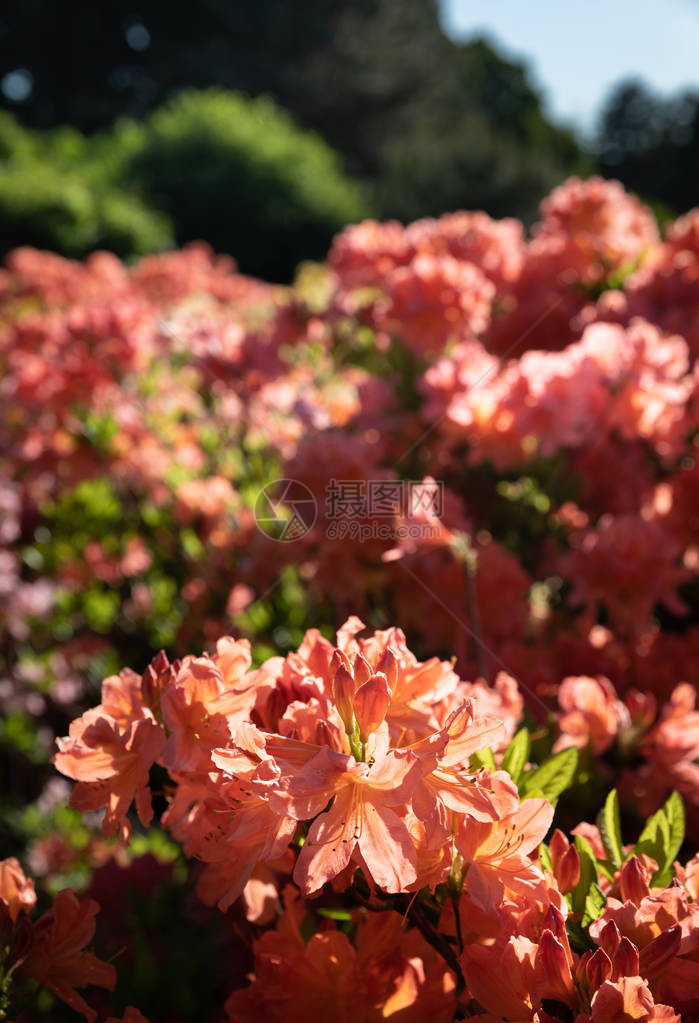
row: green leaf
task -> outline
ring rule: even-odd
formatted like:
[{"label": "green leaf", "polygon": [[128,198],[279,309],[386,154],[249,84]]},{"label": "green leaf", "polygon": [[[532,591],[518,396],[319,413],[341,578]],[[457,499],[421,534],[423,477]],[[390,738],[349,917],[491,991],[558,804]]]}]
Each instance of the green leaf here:
[{"label": "green leaf", "polygon": [[180,536],[181,544],[185,554],[190,560],[195,560],[202,559],[205,554],[205,547],[194,530],[190,528],[181,529]]},{"label": "green leaf", "polygon": [[598,815],[597,823],[607,856],[614,866],[619,867],[624,859],[624,853],[621,830],[619,802],[617,792],[614,788],[608,795],[603,808]]},{"label": "green leaf", "polygon": [[351,920],[351,912],[346,909],[321,908],[316,911],[319,916],[337,921],[347,921]]},{"label": "green leaf", "polygon": [[544,797],[552,801],[558,797],[565,789],[569,787],[574,777],[578,762],[578,751],[576,747],[569,747],[550,758],[538,768],[525,774],[520,789],[522,797],[530,797],[534,789],[538,789]]},{"label": "green leaf", "polygon": [[588,933],[580,924],[573,921],[571,916],[568,916],[566,923],[566,931],[571,949],[581,955],[588,951],[594,951],[596,947],[593,942]]},{"label": "green leaf", "polygon": [[597,867],[599,872],[613,882],[615,877],[616,870],[615,869],[615,865],[608,860],[603,860],[597,859]]},{"label": "green leaf", "polygon": [[606,905],[606,898],[604,894],[597,883],[593,882],[590,887],[588,894],[585,900],[584,909],[581,922],[583,929],[599,917]]},{"label": "green leaf", "polygon": [[673,863],[681,848],[685,833],[685,812],[682,800],[677,792],[673,792],[661,809],[648,820],[633,852],[646,852],[654,858],[658,864],[658,869],[651,880],[651,884],[664,887],[670,883],[673,873]]},{"label": "green leaf", "polygon": [[477,770],[481,768],[485,768],[489,770],[495,770],[496,766],[493,754],[491,748],[485,748],[474,753],[470,757],[470,765],[473,770]]},{"label": "green leaf", "polygon": [[667,860],[667,851],[670,846],[670,831],[669,824],[663,809],[649,817],[633,850],[633,854],[645,853],[655,859],[658,864],[659,872],[665,867]]},{"label": "green leaf", "polygon": [[503,770],[507,771],[515,782],[518,783],[529,757],[531,745],[529,734],[527,729],[523,726],[515,735],[505,752],[501,766]]},{"label": "green leaf", "polygon": [[539,848],[539,858],[542,868],[551,873],[553,872],[553,868],[550,851],[547,845],[542,842]]},{"label": "green leaf", "polygon": [[543,790],[536,788],[527,788],[526,793],[522,790],[520,791],[521,799],[546,799],[547,797]]},{"label": "green leaf", "polygon": [[92,631],[100,633],[108,632],[115,620],[119,610],[120,598],[119,593],[113,590],[101,591],[93,587],[83,593],[83,613],[87,624]]},{"label": "green leaf", "polygon": [[672,863],[676,858],[684,841],[686,820],[684,804],[678,792],[673,792],[664,805],[663,809],[669,825],[670,839],[668,850],[668,862]]},{"label": "green leaf", "polygon": [[584,914],[588,895],[592,885],[598,883],[598,874],[595,856],[591,847],[585,838],[580,835],[575,835],[574,841],[580,860],[580,877],[576,886],[571,894],[571,905],[574,912]]}]

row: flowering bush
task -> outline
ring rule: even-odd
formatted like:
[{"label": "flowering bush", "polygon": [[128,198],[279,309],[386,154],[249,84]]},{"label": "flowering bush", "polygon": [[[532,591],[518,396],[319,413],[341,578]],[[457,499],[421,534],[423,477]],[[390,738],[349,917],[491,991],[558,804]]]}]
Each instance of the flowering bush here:
[{"label": "flowering bush", "polygon": [[104,252],[80,264],[25,248],[10,254],[0,281],[0,690],[5,710],[0,745],[13,793],[0,810],[8,841],[0,871],[0,1018],[62,1018],[58,998],[89,1020],[323,1020],[331,1007],[339,1019],[569,1021],[698,1020],[699,618],[697,287],[699,212],[687,214],[660,239],[650,213],[615,182],[567,181],[547,199],[529,240],[518,223],[465,212],[407,225],[366,222],[341,232],[324,264],[304,264],[290,289],[240,275],[233,262],[197,244],[126,267]]}]

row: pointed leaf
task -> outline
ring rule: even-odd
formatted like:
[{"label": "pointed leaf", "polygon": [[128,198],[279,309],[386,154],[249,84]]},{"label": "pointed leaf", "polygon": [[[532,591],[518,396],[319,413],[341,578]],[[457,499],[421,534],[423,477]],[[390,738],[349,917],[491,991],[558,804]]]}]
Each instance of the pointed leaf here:
[{"label": "pointed leaf", "polygon": [[658,862],[658,870],[662,871],[667,863],[667,852],[670,847],[670,829],[668,821],[663,809],[649,817],[633,850],[634,854],[646,853]]},{"label": "pointed leaf", "polygon": [[594,951],[595,946],[586,929],[583,929],[579,923],[575,923],[570,915],[566,920],[566,931],[571,949],[581,955],[588,951]]},{"label": "pointed leaf", "polygon": [[615,865],[608,860],[603,860],[597,859],[597,867],[599,872],[613,882],[615,877]]},{"label": "pointed leaf", "polygon": [[531,744],[529,734],[527,728],[521,728],[514,736],[505,753],[503,759],[501,766],[503,770],[507,771],[515,782],[518,783],[529,757]]},{"label": "pointed leaf", "polygon": [[487,747],[474,753],[470,757],[470,766],[474,769],[486,768],[488,770],[495,770],[496,766],[493,753],[491,749]]},{"label": "pointed leaf", "polygon": [[538,768],[525,774],[521,786],[521,793],[523,797],[528,797],[533,789],[538,789],[543,793],[544,797],[552,801],[558,797],[565,789],[569,787],[574,777],[578,762],[578,751],[576,747],[569,747],[551,757]]},{"label": "pointed leaf", "polygon": [[686,819],[683,801],[679,793],[675,791],[670,796],[662,808],[668,821],[670,836],[668,852],[668,862],[673,862],[679,853],[684,840]]},{"label": "pointed leaf", "polygon": [[585,838],[580,835],[575,835],[574,842],[580,858],[580,877],[577,885],[571,894],[571,905],[574,912],[583,914],[585,910],[587,897],[589,893],[591,885],[598,883],[598,875],[595,856],[591,847]]},{"label": "pointed leaf", "polygon": [[606,905],[606,897],[597,883],[593,882],[590,887],[588,894],[585,900],[585,904],[581,923],[584,928],[599,917]]},{"label": "pointed leaf", "polygon": [[539,859],[541,864],[544,869],[551,873],[553,872],[553,868],[550,851],[548,847],[545,843],[541,843],[539,850]]},{"label": "pointed leaf", "polygon": [[608,795],[603,808],[598,815],[597,823],[607,856],[614,866],[619,867],[624,859],[624,853],[621,830],[619,802],[617,792],[614,788]]},{"label": "pointed leaf", "polygon": [[685,811],[682,799],[677,792],[673,792],[659,812],[663,815],[667,825],[667,835],[665,847],[665,861],[659,868],[651,880],[651,885],[664,886],[669,884],[673,875],[673,864],[679,852],[684,840],[685,830]]}]

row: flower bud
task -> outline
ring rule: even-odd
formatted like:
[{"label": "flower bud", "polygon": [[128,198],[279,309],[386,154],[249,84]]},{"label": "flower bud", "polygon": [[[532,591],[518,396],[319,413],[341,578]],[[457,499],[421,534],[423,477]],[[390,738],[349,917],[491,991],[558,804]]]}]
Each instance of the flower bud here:
[{"label": "flower bud", "polygon": [[559,1001],[571,1007],[575,1007],[579,999],[574,986],[567,954],[563,946],[549,929],[545,929],[542,934],[535,958],[535,984],[537,998]]},{"label": "flower bud", "polygon": [[591,956],[586,965],[585,971],[587,983],[590,993],[594,992],[607,980],[611,977],[612,971],[612,963],[608,955],[602,948],[598,948]]},{"label": "flower bud", "polygon": [[579,880],[581,867],[579,855],[576,847],[572,844],[559,863],[559,871],[556,875],[556,877],[561,893],[565,894],[572,891],[576,886]]},{"label": "flower bud", "polygon": [[355,683],[353,677],[341,663],[335,673],[333,684],[333,694],[335,705],[348,735],[353,731],[353,707]]},{"label": "flower bud", "polygon": [[354,696],[354,711],[359,731],[360,742],[366,743],[369,737],[380,726],[384,719],[391,701],[391,691],[387,682],[386,676],[381,673],[376,673],[370,677],[368,681],[359,687]]},{"label": "flower bud", "polygon": [[639,975],[639,952],[637,946],[626,937],[623,937],[615,954],[613,960],[613,970],[612,979],[615,981],[622,977],[630,977]]},{"label": "flower bud", "polygon": [[639,906],[642,900],[651,893],[647,881],[648,877],[647,872],[637,856],[633,856],[622,865],[620,873],[620,891],[623,902],[629,901]]},{"label": "flower bud", "polygon": [[448,716],[445,725],[448,734],[450,739],[459,738],[474,719],[474,700],[468,699]]},{"label": "flower bud", "polygon": [[334,749],[333,735],[327,721],[322,720],[317,722],[315,730],[315,743],[320,746],[327,746]]},{"label": "flower bud", "polygon": [[372,668],[368,661],[362,654],[358,652],[355,657],[352,669],[356,688],[367,682],[372,675]]},{"label": "flower bud", "polygon": [[581,955],[578,959],[573,972],[574,982],[578,988],[587,988],[588,984],[586,972],[587,966],[593,954],[590,950]]},{"label": "flower bud", "polygon": [[560,829],[556,829],[551,836],[550,845],[550,850],[553,869],[554,874],[556,874],[560,861],[570,847],[570,842]]},{"label": "flower bud", "polygon": [[542,930],[549,930],[561,945],[565,952],[568,963],[571,967],[573,964],[573,957],[570,948],[566,931],[565,920],[561,912],[552,903],[548,908],[542,920]]},{"label": "flower bud", "polygon": [[264,707],[264,727],[274,732],[278,731],[279,726],[279,722],[285,711],[288,704],[280,688],[275,688],[271,690]]},{"label": "flower bud", "polygon": [[162,722],[162,717],[160,707],[161,692],[163,688],[172,682],[179,667],[178,660],[171,666],[165,652],[161,650],[149,664],[142,676],[141,683],[141,691],[144,705],[152,712],[156,720]]},{"label": "flower bud", "polygon": [[626,694],[624,701],[628,711],[633,726],[640,731],[646,731],[654,721],[657,713],[657,701],[653,694],[649,693],[643,693],[636,690],[632,690]]},{"label": "flower bud", "polygon": [[398,667],[397,660],[393,651],[389,646],[383,652],[376,665],[376,671],[383,673],[386,677],[389,687],[394,693],[397,680]]},{"label": "flower bud", "polygon": [[348,658],[344,651],[336,648],[333,653],[330,664],[330,672],[333,677],[340,666],[344,666],[346,670],[351,673],[352,669]]},{"label": "flower bud", "polygon": [[599,945],[612,960],[619,946],[621,939],[621,935],[615,922],[610,919],[604,926],[600,932],[599,937]]},{"label": "flower bud", "polygon": [[552,836],[550,846],[553,873],[556,879],[560,892],[565,894],[573,890],[578,882],[580,875],[580,858],[576,847],[572,845],[561,831],[557,829]]}]

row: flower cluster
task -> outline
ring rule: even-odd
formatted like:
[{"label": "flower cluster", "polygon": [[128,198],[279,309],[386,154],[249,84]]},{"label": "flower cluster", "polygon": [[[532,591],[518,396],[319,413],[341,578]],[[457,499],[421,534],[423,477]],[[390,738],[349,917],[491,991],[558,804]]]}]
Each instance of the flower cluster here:
[{"label": "flower cluster", "polygon": [[[678,741],[697,748],[689,687],[680,687],[662,718],[655,724],[652,700],[618,700],[609,682],[571,677],[560,687],[561,719],[552,758],[536,764],[527,730],[519,728],[523,705],[514,680],[501,675],[494,688],[461,680],[448,661],[416,659],[395,627],[363,636],[364,623],[352,617],[339,629],[335,646],[312,629],[296,652],[252,666],[246,641],[220,638],[213,653],[172,663],[162,654],[140,676],[127,669],[103,682],[102,703],[74,721],[55,758],[56,768],[76,781],[71,803],[81,810],[103,810],[103,833],[130,837],[130,804],[145,827],[153,818],[148,776],[155,762],[166,768],[173,783],[162,821],[189,857],[202,863],[196,890],[203,901],[226,911],[241,898],[248,921],[273,927],[255,942],[255,975],[251,986],[234,990],[225,1004],[230,1020],[319,1018],[333,989],[359,1020],[400,1011],[417,1020],[429,1011],[448,1022],[460,1010],[482,1020],[550,1020],[574,1018],[577,1023],[629,1017],[647,1020],[692,1018],[696,1005],[697,863],[676,864],[684,830],[683,804],[675,792],[649,821],[635,846],[622,843],[617,792],[607,798],[597,827],[581,823],[573,843],[559,830],[542,846],[552,826],[556,801],[573,782],[579,749],[602,753],[634,727],[648,757],[648,768],[673,788],[670,766],[679,764]],[[321,922],[304,938],[309,913]],[[405,912],[412,926],[404,933],[398,913]],[[350,929],[339,930],[332,921],[345,920]]]},{"label": "flower cluster", "polygon": [[[321,1019],[333,994],[348,1020],[619,1021],[699,1019],[696,1001],[699,624],[699,210],[658,231],[652,213],[616,182],[568,180],[544,200],[534,228],[466,210],[409,224],[366,222],[341,231],[323,264],[303,264],[289,288],[253,280],[201,243],[126,266],[105,252],[78,263],[26,248],[10,254],[0,275],[0,743],[3,775],[21,780],[0,811],[9,849],[35,878],[42,916],[31,921],[32,887],[14,860],[4,865],[0,999],[31,997],[39,984],[87,1015],[181,1019]],[[149,1000],[142,931],[132,937],[104,878],[117,871],[125,891],[151,870],[163,895],[145,924],[135,908],[128,926],[146,928],[178,914],[227,953],[233,972],[206,985],[212,1003],[187,1009],[188,963],[173,967],[180,1007],[165,1011]],[[96,905],[103,902],[95,946],[107,958],[127,948],[112,1000],[99,990],[90,1011],[74,991],[93,976],[113,984],[115,973],[89,951]],[[267,515],[282,506],[278,482],[290,481],[312,510],[281,543]],[[439,490],[439,506],[407,498]]]},{"label": "flower cluster", "polygon": [[[452,848],[462,849],[475,820],[488,828],[504,819],[519,834],[517,789],[502,771],[468,770],[469,755],[506,739],[507,727],[501,718],[479,712],[479,689],[460,681],[449,663],[435,659],[420,663],[407,647],[401,630],[391,629],[357,641],[364,624],[353,617],[339,630],[336,647],[312,630],[298,650],[283,660],[275,657],[251,671],[249,644],[227,638],[218,641],[216,653],[171,664],[161,655],[140,678],[128,670],[103,682],[102,703],[74,721],[54,760],[58,769],[77,781],[72,804],[84,811],[105,808],[104,834],[129,833],[127,814],[132,800],[144,826],[153,819],[147,774],[156,761],[166,767],[178,787],[164,820],[189,854],[208,864],[199,887],[209,897],[215,892],[223,910],[239,896],[257,865],[278,860],[299,830],[306,832],[294,870],[294,880],[306,896],[359,865],[384,892],[396,893],[447,878]],[[542,838],[550,822],[551,806],[536,804]],[[508,697],[496,688],[485,702],[496,706]],[[522,707],[510,693],[510,713]]]}]

